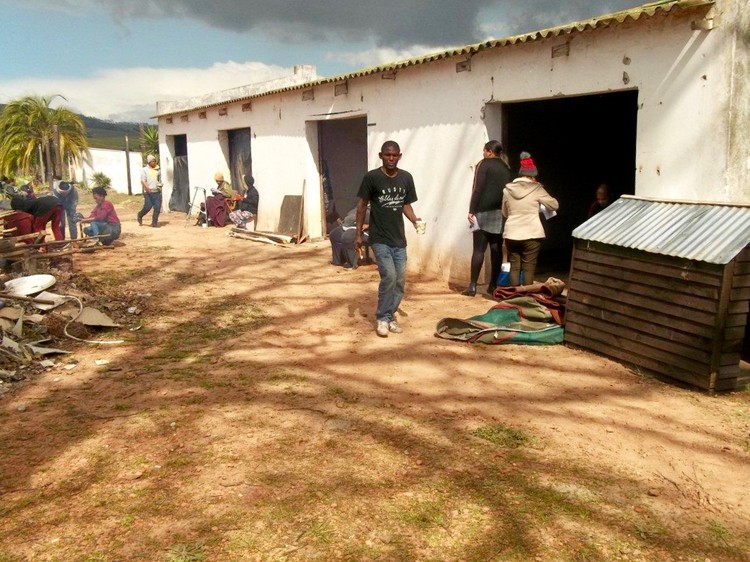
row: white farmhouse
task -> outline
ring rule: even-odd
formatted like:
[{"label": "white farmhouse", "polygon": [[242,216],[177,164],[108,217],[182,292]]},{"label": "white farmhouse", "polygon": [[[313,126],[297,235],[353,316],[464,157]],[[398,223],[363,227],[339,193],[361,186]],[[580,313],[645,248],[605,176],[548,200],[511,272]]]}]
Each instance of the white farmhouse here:
[{"label": "white farmhouse", "polygon": [[317,78],[312,67],[298,67],[290,78],[179,102],[158,102],[157,109],[165,187],[165,204],[185,211],[197,186],[210,188],[215,171],[222,171],[238,184],[243,173],[252,173],[261,194],[258,230],[275,231],[285,195],[304,195],[304,224],[311,239],[325,236],[322,179],[326,170],[338,211],[343,215],[356,203],[356,193],[365,170],[379,166],[378,153],[384,140],[399,141],[404,155],[400,166],[414,174],[419,200],[413,207],[428,225],[425,237],[408,231],[410,269],[431,273],[459,283],[468,280],[471,239],[466,218],[474,169],[487,139],[500,139],[515,165],[521,150],[530,151],[539,167],[541,180],[561,202],[560,215],[548,224],[548,237],[539,268],[569,267],[572,230],[584,220],[598,183],[609,183],[616,193],[666,199],[750,203],[750,80],[750,3],[745,0],[678,0],[655,2],[622,12],[528,34],[490,41],[329,78]]}]

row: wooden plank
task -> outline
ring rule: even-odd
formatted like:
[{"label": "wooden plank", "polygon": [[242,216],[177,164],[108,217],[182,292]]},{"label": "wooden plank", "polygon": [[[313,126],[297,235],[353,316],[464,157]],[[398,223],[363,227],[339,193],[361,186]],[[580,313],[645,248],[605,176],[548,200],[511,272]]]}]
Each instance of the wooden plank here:
[{"label": "wooden plank", "polygon": [[575,308],[578,303],[605,311],[610,311],[640,320],[651,322],[659,326],[673,327],[678,330],[709,339],[713,337],[713,323],[700,324],[684,316],[676,317],[660,314],[654,314],[653,310],[640,308],[621,302],[579,292],[574,298],[568,298],[567,309]]},{"label": "wooden plank", "polygon": [[746,301],[730,301],[727,308],[727,314],[747,314],[750,310],[750,301],[744,300]]},{"label": "wooden plank", "polygon": [[730,340],[737,339],[744,340],[745,332],[745,325],[740,327],[727,327],[725,330],[725,339]]},{"label": "wooden plank", "polygon": [[735,262],[735,275],[740,275],[742,276],[750,274],[750,261],[742,261],[740,262]]},{"label": "wooden plank", "polygon": [[743,288],[750,287],[750,275],[735,275],[733,279],[733,288]]},{"label": "wooden plank", "polygon": [[711,326],[715,326],[715,313],[699,310],[688,310],[678,303],[666,302],[662,300],[609,288],[589,283],[583,284],[577,273],[570,281],[571,293],[574,289],[579,292],[598,296],[612,301],[625,303],[634,306],[645,309],[652,314],[664,314],[678,318],[689,317],[691,321]]},{"label": "wooden plank", "polygon": [[748,317],[746,313],[741,312],[736,314],[730,314],[727,318],[726,327],[739,327],[744,326],[747,322]]},{"label": "wooden plank", "polygon": [[638,281],[632,282],[622,281],[614,277],[603,278],[599,275],[585,272],[579,269],[574,274],[572,279],[593,285],[606,285],[607,288],[636,295],[645,295],[662,303],[673,303],[685,308],[713,313],[717,311],[718,306],[717,299],[702,298],[681,293],[647,286]]},{"label": "wooden plank", "polygon": [[625,267],[637,271],[647,270],[652,273],[668,277],[676,277],[688,281],[717,286],[721,285],[722,266],[714,264],[664,256],[608,245],[593,243],[591,247],[585,248],[581,247],[579,240],[576,244],[578,258],[597,263],[601,263],[615,267]]},{"label": "wooden plank", "polygon": [[657,275],[644,271],[638,271],[599,264],[582,260],[575,263],[578,270],[597,275],[606,278],[612,278],[663,289],[673,292],[714,300],[718,299],[719,292],[718,287],[699,283],[686,281],[682,278],[668,277]]},{"label": "wooden plank", "polygon": [[247,232],[247,233],[231,231],[227,234],[232,237],[251,241],[264,243],[273,245],[278,246],[285,246],[285,244],[280,243],[267,237],[263,235],[252,233]]},{"label": "wooden plank", "polygon": [[622,362],[629,366],[639,367],[680,382],[686,383],[699,388],[707,389],[710,381],[708,373],[703,374],[690,372],[679,369],[672,365],[662,363],[615,348],[611,348],[605,343],[583,337],[576,334],[569,334],[566,329],[565,342],[593,351]]},{"label": "wooden plank", "polygon": [[[707,331],[706,335],[698,335],[681,331],[668,319],[663,324],[655,323],[652,318],[637,318],[608,310],[604,310],[578,302],[568,302],[566,309],[566,323],[578,322],[585,323],[579,316],[592,317],[611,324],[624,326],[665,340],[700,349],[708,349],[712,339],[712,332]],[[744,327],[741,333],[744,337]]]},{"label": "wooden plank", "polygon": [[304,203],[306,191],[306,179],[303,179],[302,192],[297,233],[296,240],[298,245],[303,242],[304,236]]},{"label": "wooden plank", "polygon": [[302,195],[285,195],[282,201],[279,222],[277,232],[294,237],[299,237],[299,229],[302,213]]},{"label": "wooden plank", "polygon": [[710,372],[709,370],[711,355],[707,356],[705,361],[695,361],[670,352],[658,349],[644,342],[639,342],[629,339],[621,334],[613,334],[604,330],[577,324],[572,324],[565,327],[565,331],[603,343],[614,349],[618,349],[642,357],[678,368],[687,372],[692,372],[697,374]]},{"label": "wooden plank", "polygon": [[622,342],[621,347],[627,347],[633,344],[644,345],[696,362],[708,365],[710,361],[710,340],[702,346],[690,346],[671,340],[658,337],[646,332],[642,332],[630,325],[611,323],[591,317],[578,314],[574,314],[572,320],[570,316],[566,322],[566,330],[572,326],[581,326],[587,329],[599,330],[619,338]]},{"label": "wooden plank", "polygon": [[292,243],[294,237],[281,234],[268,232],[264,231],[250,230],[234,227],[230,230],[233,232],[244,235],[257,236],[262,236],[269,239],[273,240],[279,243],[288,244]]},{"label": "wooden plank", "polygon": [[735,302],[740,301],[746,301],[750,300],[750,287],[746,288],[736,288],[736,287],[731,290],[730,296],[730,300]]},{"label": "wooden plank", "polygon": [[743,304],[747,305],[747,303],[731,303],[730,298],[731,294],[732,280],[735,274],[735,263],[731,262],[724,266],[722,278],[722,282],[716,318],[714,340],[712,344],[712,356],[710,369],[711,375],[711,382],[708,390],[714,390],[717,376],[720,368],[722,356],[722,348],[724,340],[724,332],[729,314],[732,314],[731,308],[736,304]]},{"label": "wooden plank", "polygon": [[725,367],[735,365],[739,365],[740,359],[739,349],[735,351],[727,351],[723,353],[720,362],[720,369],[723,369]]},{"label": "wooden plank", "polygon": [[739,252],[735,259],[736,262],[750,262],[750,245],[747,245],[743,250]]}]

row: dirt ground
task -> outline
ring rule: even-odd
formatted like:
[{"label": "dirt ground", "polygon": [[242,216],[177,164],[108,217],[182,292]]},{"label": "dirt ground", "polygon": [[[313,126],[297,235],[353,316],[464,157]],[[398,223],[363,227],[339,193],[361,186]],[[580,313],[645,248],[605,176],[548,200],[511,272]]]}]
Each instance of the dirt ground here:
[{"label": "dirt ground", "polygon": [[490,309],[490,299],[464,297],[440,280],[409,275],[400,320],[405,332],[378,339],[373,326],[378,274],[375,265],[348,271],[331,265],[328,242],[279,247],[228,237],[228,229],[186,227],[184,214],[164,213],[160,230],[135,224],[136,199],[118,205],[124,231],[119,248],[73,257],[77,288],[121,311],[136,305],[136,314],[123,313],[123,327],[95,335],[101,339],[123,339],[122,344],[90,345],[59,338],[55,343],[74,353],[56,358],[57,365],[15,384],[0,400],[0,562],[21,560],[80,561],[388,560],[543,561],[574,560],[715,561],[750,560],[750,391],[713,396],[662,383],[607,359],[569,347],[473,346],[434,337],[435,324],[443,317],[469,317]]}]

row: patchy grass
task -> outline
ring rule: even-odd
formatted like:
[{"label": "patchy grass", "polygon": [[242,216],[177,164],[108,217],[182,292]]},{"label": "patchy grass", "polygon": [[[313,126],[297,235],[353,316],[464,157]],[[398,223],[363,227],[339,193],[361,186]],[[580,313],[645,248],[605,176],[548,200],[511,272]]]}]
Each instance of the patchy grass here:
[{"label": "patchy grass", "polygon": [[709,535],[711,539],[717,542],[723,543],[725,545],[729,546],[729,536],[730,534],[728,530],[721,522],[716,519],[711,519],[709,522]]},{"label": "patchy grass", "polygon": [[475,436],[500,446],[514,449],[529,444],[531,440],[529,436],[523,431],[501,424],[491,424],[482,426],[475,429],[473,433]]},{"label": "patchy grass", "polygon": [[166,561],[167,562],[204,562],[207,558],[203,551],[203,544],[182,544],[170,548]]},{"label": "patchy grass", "polygon": [[[462,364],[467,384],[439,384],[416,378],[406,365],[416,350],[383,352],[380,346],[400,343],[396,337],[383,341],[345,340],[340,328],[348,310],[340,309],[335,327],[306,329],[303,297],[281,302],[222,294],[221,286],[177,267],[164,271],[139,269],[144,278],[115,271],[114,280],[137,294],[158,286],[161,296],[149,300],[143,328],[134,335],[137,345],[113,349],[122,372],[100,371],[83,363],[56,385],[30,380],[0,409],[0,468],[5,476],[0,486],[0,562],[35,560],[110,562],[121,560],[172,561],[419,561],[443,562],[716,561],[747,562],[750,544],[744,518],[690,501],[690,495],[647,497],[644,478],[611,460],[554,444],[555,436],[493,421],[529,419],[509,411],[483,412],[481,392],[471,388],[474,360]],[[667,403],[654,392],[645,397],[643,410],[679,400],[697,409],[710,402],[711,414],[732,429],[746,426],[747,416],[728,414],[746,407],[746,393],[732,397],[743,406],[721,407],[715,399],[670,396]],[[572,411],[580,400],[593,409],[612,392],[621,407],[638,388],[616,389],[569,395]],[[544,407],[557,408],[561,396],[552,385],[535,394]],[[439,354],[426,357],[424,366],[434,363],[436,378],[443,366]],[[12,407],[19,398],[33,406],[22,414]],[[487,401],[499,389],[487,380]],[[547,420],[553,426],[562,414],[557,409]],[[103,349],[83,350],[98,359]],[[173,294],[158,284],[164,281],[176,290]],[[551,451],[533,446],[541,439]],[[345,343],[332,353],[333,341]]]}]

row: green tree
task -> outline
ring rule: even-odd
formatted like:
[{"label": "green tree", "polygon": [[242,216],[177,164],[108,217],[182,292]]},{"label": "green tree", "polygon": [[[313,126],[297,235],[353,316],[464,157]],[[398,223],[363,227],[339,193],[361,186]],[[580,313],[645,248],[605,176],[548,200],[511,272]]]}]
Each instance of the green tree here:
[{"label": "green tree", "polygon": [[147,155],[152,154],[157,158],[157,163],[159,160],[159,138],[158,129],[156,126],[148,125],[145,126],[141,125],[140,128],[139,140],[144,163]]},{"label": "green tree", "polygon": [[108,190],[111,186],[111,179],[107,175],[102,172],[97,172],[92,175],[92,181],[95,187],[102,187]]},{"label": "green tree", "polygon": [[62,175],[63,162],[69,159],[79,163],[88,149],[88,143],[83,122],[80,117],[65,107],[53,108],[49,106],[56,97],[66,99],[62,96],[56,95],[50,97],[29,96],[9,102],[5,107],[0,118],[0,173],[7,175],[19,170],[27,174],[34,169],[44,170],[47,182],[51,184],[53,174]]}]

